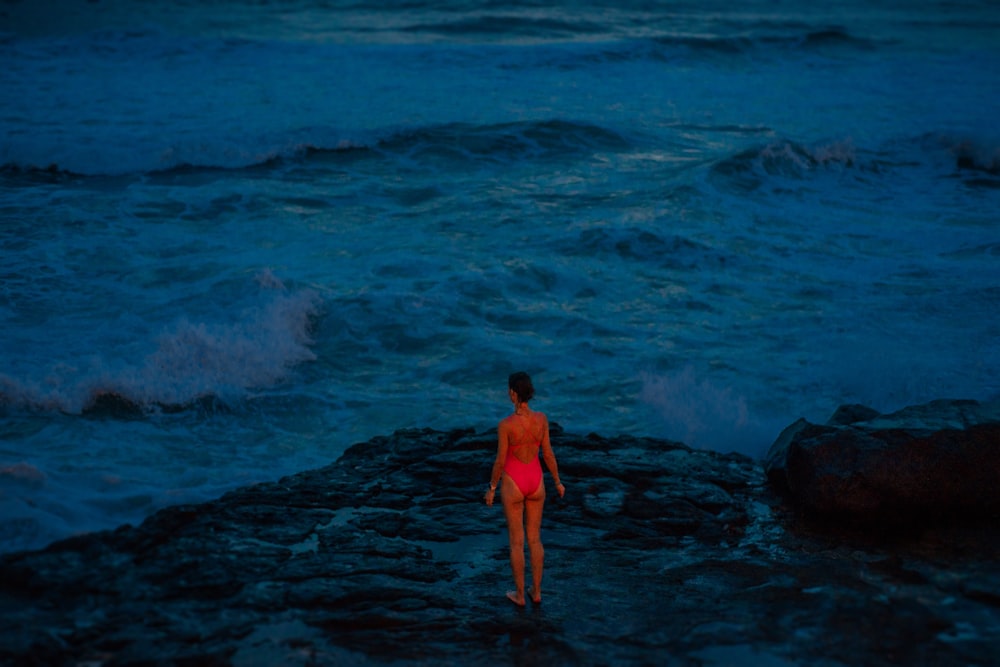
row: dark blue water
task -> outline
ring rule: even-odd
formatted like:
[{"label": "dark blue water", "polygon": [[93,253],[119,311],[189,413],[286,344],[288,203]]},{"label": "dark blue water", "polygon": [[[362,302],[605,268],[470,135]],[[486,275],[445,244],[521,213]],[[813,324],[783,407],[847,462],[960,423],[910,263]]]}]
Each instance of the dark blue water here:
[{"label": "dark blue water", "polygon": [[[1000,395],[1000,129],[1000,21],[993,3],[855,3],[815,9],[780,3],[365,3],[121,2],[5,3],[0,14],[0,549],[32,548],[73,533],[134,521],[167,504],[213,497],[228,488],[327,463],[354,442],[408,426],[490,428],[507,410],[505,380],[511,370],[529,370],[539,386],[536,407],[573,432],[653,434],[713,449],[761,454],[784,425],[801,416],[823,421],[841,402],[864,402],[882,410],[946,396],[990,400]],[[112,411],[100,397],[119,396]]]}]

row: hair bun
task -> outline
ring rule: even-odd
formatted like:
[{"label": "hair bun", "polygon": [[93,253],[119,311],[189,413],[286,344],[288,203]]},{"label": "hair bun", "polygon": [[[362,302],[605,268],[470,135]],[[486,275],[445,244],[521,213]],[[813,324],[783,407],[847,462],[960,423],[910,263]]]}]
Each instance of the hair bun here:
[{"label": "hair bun", "polygon": [[534,395],[534,388],[530,376],[525,372],[522,371],[513,373],[509,377],[509,389],[513,390],[517,396],[519,402],[526,402],[532,399]]}]

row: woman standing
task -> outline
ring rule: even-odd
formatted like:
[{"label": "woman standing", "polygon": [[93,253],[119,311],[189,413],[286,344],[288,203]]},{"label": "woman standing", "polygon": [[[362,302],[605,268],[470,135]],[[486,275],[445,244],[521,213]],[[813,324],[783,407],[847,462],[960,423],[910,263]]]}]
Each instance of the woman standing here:
[{"label": "woman standing", "polygon": [[518,606],[525,606],[525,568],[524,545],[526,535],[529,549],[533,584],[528,592],[534,604],[540,604],[544,551],[540,536],[540,531],[545,492],[539,456],[540,451],[548,469],[554,480],[560,497],[564,496],[565,488],[560,481],[556,458],[550,445],[548,421],[544,414],[530,409],[528,403],[535,393],[529,374],[519,371],[509,377],[508,394],[515,411],[499,423],[497,456],[493,466],[489,489],[485,496],[486,505],[492,506],[496,489],[502,473],[502,501],[508,526],[511,568],[516,590],[507,592],[507,597]]}]

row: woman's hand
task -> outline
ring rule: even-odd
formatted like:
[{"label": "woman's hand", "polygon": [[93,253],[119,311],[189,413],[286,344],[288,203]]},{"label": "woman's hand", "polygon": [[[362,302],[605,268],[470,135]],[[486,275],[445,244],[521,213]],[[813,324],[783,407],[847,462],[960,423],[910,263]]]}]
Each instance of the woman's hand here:
[{"label": "woman's hand", "polygon": [[495,489],[490,487],[487,491],[484,497],[485,502],[487,506],[492,506],[494,501],[495,493]]},{"label": "woman's hand", "polygon": [[565,491],[565,486],[561,483],[557,483],[556,485],[556,489],[558,493],[560,498],[564,497]]}]

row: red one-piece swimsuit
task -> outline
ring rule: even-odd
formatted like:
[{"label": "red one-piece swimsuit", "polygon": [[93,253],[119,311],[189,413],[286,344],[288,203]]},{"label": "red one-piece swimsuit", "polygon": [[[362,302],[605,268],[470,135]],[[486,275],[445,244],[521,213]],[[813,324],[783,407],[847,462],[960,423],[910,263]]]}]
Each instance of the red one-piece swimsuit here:
[{"label": "red one-piece swimsuit", "polygon": [[[537,490],[542,481],[542,468],[537,454],[527,463],[522,462],[513,455],[514,450],[524,446],[532,446],[527,432],[522,423],[522,430],[526,438],[515,444],[511,443],[508,447],[507,455],[504,464],[504,472],[510,476],[524,496],[529,496]],[[541,442],[534,444],[540,448]]]}]

